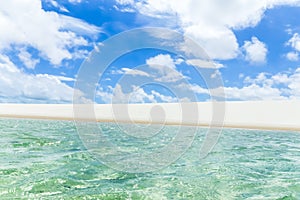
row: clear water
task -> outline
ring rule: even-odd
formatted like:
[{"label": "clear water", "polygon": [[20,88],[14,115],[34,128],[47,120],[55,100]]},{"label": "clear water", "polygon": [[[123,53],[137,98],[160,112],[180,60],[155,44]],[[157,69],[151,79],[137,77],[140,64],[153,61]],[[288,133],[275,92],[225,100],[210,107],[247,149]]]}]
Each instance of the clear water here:
[{"label": "clear water", "polygon": [[[198,154],[206,129],[199,130],[191,147],[179,160],[164,169],[149,173],[133,174],[116,171],[102,164],[86,151],[80,140],[73,122],[37,120],[0,119],[0,199],[120,199],[238,199],[300,199],[300,132],[265,131],[257,130],[225,129],[217,145],[210,155],[201,161]],[[110,124],[98,124],[116,141],[121,137],[115,132],[116,128]],[[174,126],[168,126],[163,130],[166,140],[172,137]]]}]

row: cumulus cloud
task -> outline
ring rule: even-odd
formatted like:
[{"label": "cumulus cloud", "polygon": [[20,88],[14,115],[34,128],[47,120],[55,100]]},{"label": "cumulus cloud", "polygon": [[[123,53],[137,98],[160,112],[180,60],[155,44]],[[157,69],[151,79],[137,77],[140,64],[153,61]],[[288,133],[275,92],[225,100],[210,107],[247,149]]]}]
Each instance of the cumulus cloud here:
[{"label": "cumulus cloud", "polygon": [[298,33],[295,33],[292,37],[287,43],[287,44],[293,48],[295,50],[299,52],[300,52],[300,37]]},{"label": "cumulus cloud", "polygon": [[98,98],[104,103],[112,103],[112,98],[113,96],[112,91],[113,91],[112,87],[109,87],[110,90],[108,91],[104,91],[103,87],[98,87],[96,93],[96,98]]},{"label": "cumulus cloud", "polygon": [[[118,81],[113,89],[112,85],[105,88],[101,87],[97,89],[97,95],[103,102],[108,103],[114,102],[115,103],[142,103],[167,102],[190,101],[188,97],[181,97],[184,92],[178,90],[177,86],[181,84],[186,83],[189,78],[185,76],[177,69],[176,65],[183,63],[185,61],[182,59],[176,59],[172,58],[170,54],[159,54],[145,60],[145,65],[141,65],[141,67],[133,68],[134,69],[126,68],[122,68],[118,70],[112,70],[110,74],[123,74],[126,78],[123,77],[119,83]],[[161,86],[163,88],[175,92],[179,92],[179,99],[173,96],[166,95],[164,92],[160,92],[155,90],[147,91],[138,84],[143,85],[146,83],[154,83]],[[127,90],[124,93],[124,87]],[[142,77],[144,79],[139,79]],[[145,83],[145,79],[147,80]]]},{"label": "cumulus cloud", "polygon": [[70,3],[77,4],[82,2],[82,0],[68,0]]},{"label": "cumulus cloud", "polygon": [[[229,100],[277,100],[300,99],[300,68],[295,70],[272,74],[268,73],[260,73],[255,77],[240,75],[240,79],[243,79],[243,87],[226,86],[223,88],[225,92],[225,98]],[[206,97],[212,94],[216,95],[217,98],[222,88],[214,88],[208,89],[199,85],[185,82],[181,82],[174,85],[171,89],[177,92],[181,95],[180,99],[154,91],[147,93],[144,89],[134,85],[131,92],[125,93],[122,88],[118,83],[115,88],[110,87],[110,91],[104,93],[102,88],[97,92],[97,96],[101,97],[104,102],[110,103],[112,99],[119,103],[123,103],[127,102],[134,103],[157,102],[176,102],[185,100],[190,102],[192,98],[191,93],[199,97],[204,96]],[[114,96],[112,95],[114,90]]]},{"label": "cumulus cloud", "polygon": [[178,102],[178,99],[174,97],[165,95],[162,94],[153,90],[152,89],[151,94],[155,96],[154,97],[159,99],[159,102],[165,102],[167,103]]},{"label": "cumulus cloud", "polygon": [[58,8],[61,12],[65,12],[67,13],[70,11],[63,6],[61,5],[56,1],[54,0],[46,0],[43,2],[45,2],[51,5],[56,8]]},{"label": "cumulus cloud", "polygon": [[192,84],[182,83],[176,86],[176,87],[180,89],[187,90],[191,91],[196,94],[209,94],[209,90],[196,84]]},{"label": "cumulus cloud", "polygon": [[[129,95],[136,98],[138,102],[166,102],[187,101],[191,101],[196,97],[192,94],[202,94],[209,95],[209,91],[195,84],[189,84],[190,77],[184,75],[178,70],[176,65],[184,63],[201,68],[216,69],[211,71],[211,79],[214,79],[220,76],[220,72],[218,69],[223,67],[223,65],[212,61],[196,60],[192,60],[174,59],[168,54],[159,54],[145,60],[145,64],[140,67],[131,69],[129,68],[122,68],[119,70],[112,70],[110,74],[116,74],[129,75],[133,77],[125,79],[124,77],[120,80],[125,81],[126,86],[132,87],[130,92],[125,93],[119,83],[117,83],[114,89],[110,86],[106,88],[106,92],[103,88],[98,89],[97,96],[101,98],[103,102],[108,102],[112,99],[125,103],[121,99],[125,99],[128,103]],[[144,84],[146,81],[140,81],[139,77],[147,78],[147,83],[155,83],[175,93],[179,96],[179,101],[175,98],[156,91],[151,91],[150,93],[146,93],[143,89],[137,87],[135,84]],[[136,82],[134,77],[138,77]],[[114,91],[115,96],[111,95]],[[135,102],[134,100],[130,100],[130,102]]]},{"label": "cumulus cloud", "polygon": [[135,76],[139,76],[150,77],[150,74],[149,73],[138,69],[122,68],[119,70],[112,71],[112,74],[123,74]]},{"label": "cumulus cloud", "polygon": [[145,60],[145,65],[147,66],[143,66],[131,69],[129,68],[122,68],[118,70],[114,70],[110,73],[115,74],[124,74],[134,76],[138,76],[147,77],[153,79],[154,81],[165,82],[167,83],[172,82],[176,82],[181,80],[186,77],[176,69],[176,64],[180,64],[184,61],[180,59],[174,59],[168,54],[159,54],[157,55],[149,58]]},{"label": "cumulus cloud", "polygon": [[184,31],[186,36],[190,37],[196,41],[206,52],[210,58],[215,59],[223,59],[223,60],[235,58],[237,56],[238,52],[238,45],[237,40],[233,32],[230,29],[226,28],[226,27],[202,24],[200,25],[196,25],[184,27]]},{"label": "cumulus cloud", "polygon": [[243,47],[242,47],[245,52],[245,59],[251,63],[254,64],[261,64],[266,62],[266,58],[267,54],[268,51],[266,46],[263,42],[259,41],[256,37],[253,37],[252,36],[251,41],[245,41]]},{"label": "cumulus cloud", "polygon": [[300,99],[300,68],[299,68],[292,72],[284,72],[275,74],[259,73],[255,78],[245,77],[244,82],[245,86],[240,88],[234,87],[225,87],[225,91],[227,99],[242,100],[269,100],[292,99]]},{"label": "cumulus cloud", "polygon": [[[296,99],[300,99],[300,67],[294,71],[283,72],[274,74],[263,73],[259,73],[255,78],[240,76],[240,78],[244,78],[244,86],[240,87],[224,87],[225,95],[227,100],[279,100]],[[185,90],[190,91],[198,95],[210,95],[211,91],[215,90],[219,90],[221,88],[213,88],[209,91],[208,89],[195,84],[186,84],[182,83],[182,84],[177,85],[177,87]],[[218,94],[216,91],[214,94]]]},{"label": "cumulus cloud", "polygon": [[225,65],[216,62],[203,60],[199,59],[191,59],[186,61],[187,64],[201,68],[205,68],[216,69],[223,68],[224,66]]},{"label": "cumulus cloud", "polygon": [[300,68],[299,68],[297,69],[296,69],[295,73],[291,74],[293,75],[288,76],[288,79],[286,83],[288,87],[287,91],[286,91],[290,96],[291,99],[300,99]]},{"label": "cumulus cloud", "polygon": [[9,50],[14,45],[30,46],[38,50],[42,56],[53,64],[58,65],[65,59],[70,59],[74,58],[70,49],[77,46],[84,46],[89,44],[86,38],[82,36],[86,34],[90,35],[99,33],[101,29],[95,26],[86,23],[78,19],[61,15],[54,12],[44,11],[41,5],[41,1],[33,0],[25,0],[21,1],[15,0],[5,1],[1,3],[0,12],[0,27],[4,27],[0,34],[0,52],[4,50]]},{"label": "cumulus cloud", "polygon": [[73,79],[71,78],[60,76],[56,76],[45,74],[27,74],[21,70],[17,68],[11,60],[6,56],[0,55],[0,93],[1,101],[3,102],[7,101],[12,102],[41,102],[46,103],[53,102],[57,103],[72,102],[73,92],[73,88],[69,86],[62,81],[73,81]]},{"label": "cumulus cloud", "polygon": [[297,61],[299,60],[300,44],[300,37],[298,33],[294,33],[293,35],[286,44],[286,45],[291,47],[294,50],[286,54],[287,59],[291,61]]},{"label": "cumulus cloud", "polygon": [[300,5],[300,0],[246,0],[242,1],[238,0],[225,1],[213,0],[205,0],[201,1],[197,0],[174,0],[170,1],[162,0],[146,0],[133,2],[132,0],[118,0],[117,4],[134,9],[142,15],[146,15],[152,17],[161,19],[168,18],[171,16],[178,18],[177,22],[184,34],[192,38],[201,45],[208,54],[209,57],[213,59],[221,59],[223,60],[235,58],[239,52],[239,46],[233,30],[237,30],[256,26],[261,20],[265,11],[276,6],[285,5]]},{"label": "cumulus cloud", "polygon": [[35,67],[40,61],[39,59],[33,59],[31,54],[24,48],[20,48],[18,56],[19,58],[28,69],[34,69]]},{"label": "cumulus cloud", "polygon": [[71,31],[77,34],[91,36],[89,37],[97,36],[98,33],[102,31],[101,28],[87,23],[83,21],[80,19],[75,18],[64,15],[59,15],[59,20],[61,24],[61,26],[65,28],[69,31]]},{"label": "cumulus cloud", "polygon": [[[143,88],[136,85],[136,77],[138,84],[141,76],[143,79],[147,78],[147,83],[154,83],[163,84],[160,86],[174,90],[174,82],[179,83],[187,79],[182,73],[177,70],[176,65],[185,62],[181,59],[174,59],[168,54],[159,54],[145,60],[145,65],[133,69],[127,68],[122,68],[118,70],[112,70],[110,74],[121,74],[126,77],[121,79],[123,82],[125,79],[126,88],[129,91],[124,92],[124,85],[121,85],[119,81],[114,88],[110,86],[106,87],[106,89],[102,88],[98,88],[97,95],[103,102],[108,103],[139,103],[170,102],[176,102],[177,100],[175,97],[169,96],[157,91],[153,90],[146,92]],[[143,80],[141,84],[145,84]],[[130,77],[125,76],[129,75]]]},{"label": "cumulus cloud", "polygon": [[149,91],[151,92],[147,92],[142,88],[138,86],[134,85],[133,84],[130,92],[124,92],[122,87],[120,84],[116,84],[115,88],[109,87],[109,91],[104,91],[102,87],[97,90],[96,96],[101,98],[100,99],[105,103],[149,103],[166,102],[164,103],[177,102],[177,98],[171,96],[165,95],[154,90]]},{"label": "cumulus cloud", "polygon": [[161,70],[162,66],[166,66],[174,69],[176,68],[174,60],[173,60],[169,54],[160,54],[154,57],[151,57],[146,60],[146,64],[152,67],[153,68],[157,68],[155,69]]},{"label": "cumulus cloud", "polygon": [[298,61],[299,60],[299,56],[298,52],[289,52],[289,54],[288,52],[286,56],[288,60],[293,61]]},{"label": "cumulus cloud", "polygon": [[178,61],[173,59],[169,54],[159,54],[159,55],[152,57],[151,57],[146,60],[146,64],[152,69],[156,70],[157,73],[155,74],[154,79],[155,81],[164,82],[176,82],[186,78],[185,76],[176,69],[176,64]]},{"label": "cumulus cloud", "polygon": [[133,5],[134,4],[134,0],[116,0],[117,3],[121,5]]},{"label": "cumulus cloud", "polygon": [[281,96],[281,92],[278,88],[274,88],[267,85],[260,86],[255,84],[254,84],[240,88],[234,87],[224,87],[225,91],[226,99],[231,100],[278,100],[287,99],[287,97]]},{"label": "cumulus cloud", "polygon": [[114,88],[110,86],[108,91],[104,91],[103,88],[99,88],[96,93],[96,96],[100,98],[104,103],[143,103],[147,102],[154,103],[156,102],[154,95],[146,93],[143,88],[133,85],[132,88],[131,92],[125,93],[121,85],[117,83],[115,87]]}]

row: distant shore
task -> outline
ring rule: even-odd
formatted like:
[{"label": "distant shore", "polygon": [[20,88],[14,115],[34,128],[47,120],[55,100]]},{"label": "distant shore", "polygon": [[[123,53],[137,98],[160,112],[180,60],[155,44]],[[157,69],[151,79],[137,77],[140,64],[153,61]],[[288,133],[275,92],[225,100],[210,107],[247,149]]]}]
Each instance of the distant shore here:
[{"label": "distant shore", "polygon": [[[108,104],[80,105],[73,109],[73,104],[0,104],[0,117],[7,118],[21,118],[40,119],[63,120],[74,120],[74,111],[77,120],[95,120],[101,122],[111,122],[115,121],[129,123],[154,123],[152,124],[161,123],[171,125],[185,125],[210,126],[213,116],[217,116],[213,125],[234,128],[256,129],[277,130],[291,130],[300,131],[300,101],[250,101],[220,102],[214,104],[211,102],[187,103],[167,103],[145,104],[124,104],[114,105]],[[93,109],[93,113],[85,113],[85,106]],[[186,112],[182,113],[183,107]]]}]

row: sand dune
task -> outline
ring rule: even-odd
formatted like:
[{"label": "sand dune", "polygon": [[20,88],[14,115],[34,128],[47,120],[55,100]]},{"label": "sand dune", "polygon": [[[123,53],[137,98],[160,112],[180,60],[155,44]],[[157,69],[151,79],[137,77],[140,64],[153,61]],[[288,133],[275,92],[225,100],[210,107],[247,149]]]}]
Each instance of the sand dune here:
[{"label": "sand dune", "polygon": [[[300,130],[300,101],[246,101],[244,102],[229,102],[212,104],[212,102],[186,103],[181,104],[177,103],[163,104],[146,104],[112,105],[108,104],[82,105],[77,105],[74,110],[72,104],[0,104],[0,117],[19,118],[53,119],[68,120],[74,120],[74,115],[79,119],[92,119],[94,114],[97,121],[113,121],[137,123],[158,123],[207,126],[211,124],[213,118],[217,125],[224,123],[225,127],[247,128],[289,130]],[[90,108],[93,112],[87,112]],[[225,112],[222,111],[224,105]]]}]

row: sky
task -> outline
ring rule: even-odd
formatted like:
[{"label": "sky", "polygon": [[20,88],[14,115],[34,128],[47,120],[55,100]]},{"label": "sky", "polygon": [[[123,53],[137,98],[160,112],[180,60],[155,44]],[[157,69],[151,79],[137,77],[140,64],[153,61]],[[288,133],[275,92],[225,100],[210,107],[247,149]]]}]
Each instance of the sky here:
[{"label": "sky", "polygon": [[[117,102],[144,103],[167,102],[209,101],[219,96],[217,91],[221,88],[225,95],[224,98],[229,101],[262,100],[289,100],[300,99],[300,0],[184,0],[60,0],[12,0],[0,2],[0,103],[72,103],[77,94],[87,102],[106,103]],[[187,44],[181,53],[168,51],[163,48],[141,48],[120,55],[107,66],[102,66],[98,63],[93,63],[92,67],[97,77],[97,83],[92,86],[93,96],[86,95],[84,89],[75,87],[81,69],[85,67],[92,55],[98,52],[112,53],[125,46],[148,40],[159,42],[161,47],[172,41],[162,41],[163,33],[145,38],[127,38],[112,44],[107,41],[131,30],[149,27],[169,29],[196,43],[205,53],[205,58],[190,59],[186,57],[193,48]],[[105,71],[99,73],[104,67]]]}]

